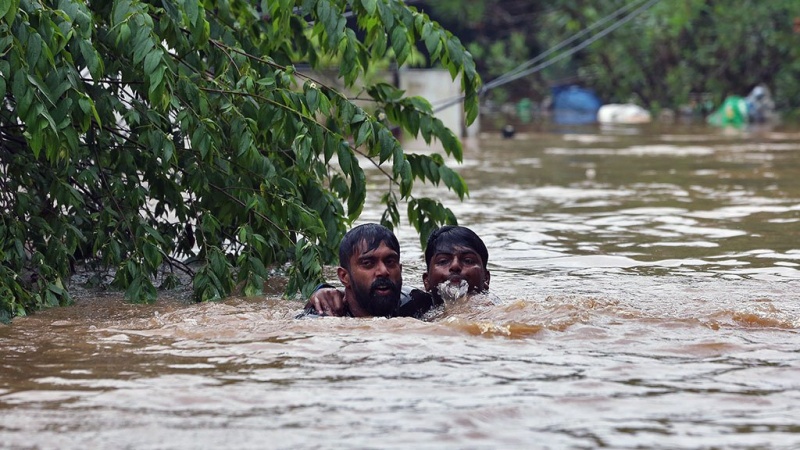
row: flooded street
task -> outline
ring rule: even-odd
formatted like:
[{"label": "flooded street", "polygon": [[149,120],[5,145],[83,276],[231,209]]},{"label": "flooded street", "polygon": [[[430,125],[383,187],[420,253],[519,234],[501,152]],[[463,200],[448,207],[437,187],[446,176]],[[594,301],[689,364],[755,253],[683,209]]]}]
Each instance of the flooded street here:
[{"label": "flooded street", "polygon": [[[755,133],[727,132],[703,126],[650,126],[609,128],[592,127],[519,133],[513,140],[490,134],[465,142],[463,165],[452,165],[467,181],[471,195],[462,204],[442,189],[416,184],[414,194],[439,198],[484,239],[490,253],[491,293],[452,304],[429,321],[410,319],[293,319],[303,303],[276,298],[236,298],[214,304],[189,304],[182,295],[165,295],[155,306],[128,305],[115,292],[80,295],[75,306],[44,311],[0,327],[0,449],[130,448],[139,449],[455,448],[460,449],[533,448],[800,448],[800,129],[779,128]],[[405,285],[420,286],[424,263],[417,234],[405,221],[399,229]],[[376,221],[382,212],[370,196],[362,221]],[[384,182],[376,170],[369,175],[375,187]]]}]

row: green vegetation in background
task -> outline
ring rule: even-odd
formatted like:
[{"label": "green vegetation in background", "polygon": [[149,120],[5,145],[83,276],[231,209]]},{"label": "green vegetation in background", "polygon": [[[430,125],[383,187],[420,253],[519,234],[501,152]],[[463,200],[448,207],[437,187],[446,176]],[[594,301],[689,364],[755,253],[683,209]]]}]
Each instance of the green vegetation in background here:
[{"label": "green vegetation in background", "polygon": [[[484,80],[491,80],[507,73],[523,62],[544,51],[536,40],[534,22],[550,8],[541,2],[531,2],[511,0],[477,0],[466,2],[458,0],[420,0],[413,2],[419,9],[427,13],[458,37],[467,47],[475,60],[478,71]],[[540,76],[532,76],[491,90],[486,95],[495,102],[501,103],[537,92],[549,93],[547,85]]]},{"label": "green vegetation in background", "polygon": [[[703,93],[718,106],[729,95],[747,95],[756,84],[763,83],[770,88],[778,110],[788,112],[800,110],[800,24],[800,2],[793,0],[662,0],[634,19],[572,56],[532,75],[494,90],[506,89],[515,96],[530,96],[539,100],[550,94],[547,86],[564,81],[578,81],[593,89],[608,103],[634,101],[654,110],[688,104]],[[541,6],[538,2],[521,2],[514,0],[477,0],[469,3],[453,0],[421,1],[419,7],[460,37],[474,55],[492,55],[476,59],[478,71],[487,83],[504,72],[507,67],[515,67],[564,41],[626,5],[640,6],[643,0],[555,0]],[[512,39],[523,40],[528,46],[526,54],[520,55]],[[482,11],[482,15],[468,15],[469,11]],[[501,48],[495,48],[496,42],[505,42]],[[491,25],[501,23],[501,28]]]},{"label": "green vegetation in background", "polygon": [[362,87],[374,104],[368,112],[335,89],[296,73],[295,63],[318,68],[323,60],[336,60],[343,85],[351,88],[374,63],[390,57],[402,66],[416,43],[423,43],[431,61],[440,64],[461,80],[468,124],[477,117],[479,79],[472,58],[451,33],[398,0],[313,0],[254,2],[235,0],[99,0],[0,0],[0,319],[71,301],[66,284],[77,261],[93,267],[133,302],[151,302],[157,298],[157,286],[168,289],[178,283],[177,270],[190,274],[196,301],[224,298],[237,288],[245,295],[259,294],[272,269],[288,267],[287,295],[306,293],[322,278],[321,265],[335,261],[341,235],[362,212],[367,188],[361,161],[379,166],[392,183],[381,198],[386,207],[382,222],[392,227],[399,222],[399,205],[407,203],[409,219],[424,238],[436,224],[456,222],[452,212],[437,200],[413,196],[414,179],[444,185],[463,198],[468,190],[462,178],[444,164],[443,156],[405,153],[391,131],[396,125],[412,135],[441,142],[446,154],[461,160],[461,143],[432,113],[431,105],[423,98],[407,97],[392,85],[376,82]]}]

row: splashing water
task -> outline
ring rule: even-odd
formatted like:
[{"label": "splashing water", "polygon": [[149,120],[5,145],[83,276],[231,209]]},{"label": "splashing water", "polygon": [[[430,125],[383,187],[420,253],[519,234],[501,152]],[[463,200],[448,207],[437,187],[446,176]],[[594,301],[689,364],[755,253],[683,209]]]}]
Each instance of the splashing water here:
[{"label": "splashing water", "polygon": [[467,294],[469,286],[466,280],[462,280],[458,285],[448,282],[439,283],[438,287],[439,293],[442,299],[446,302],[454,302],[465,296]]}]

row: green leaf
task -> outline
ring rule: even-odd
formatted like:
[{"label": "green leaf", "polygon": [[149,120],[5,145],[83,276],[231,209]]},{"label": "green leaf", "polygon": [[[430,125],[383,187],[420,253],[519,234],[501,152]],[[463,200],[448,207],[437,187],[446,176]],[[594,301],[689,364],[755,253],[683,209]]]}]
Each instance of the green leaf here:
[{"label": "green leaf", "polygon": [[360,215],[363,208],[366,197],[366,181],[365,176],[360,167],[356,166],[351,176],[350,195],[347,201],[348,212],[348,216],[351,221],[356,219]]},{"label": "green leaf", "polygon": [[407,29],[399,23],[392,31],[391,36],[392,48],[393,48],[398,65],[402,65],[409,53],[408,44]]},{"label": "green leaf", "polygon": [[422,34],[427,51],[428,49],[429,54],[434,55],[437,48],[440,44],[440,37],[438,32],[434,31],[432,24],[428,23],[429,24],[424,25]]},{"label": "green leaf", "polygon": [[154,49],[150,51],[144,59],[144,69],[145,73],[149,74],[154,72],[154,71],[161,61],[162,55],[162,51],[159,49]]},{"label": "green leaf", "polygon": [[55,106],[55,102],[53,96],[48,87],[41,83],[35,76],[28,73],[27,78],[30,83],[37,87],[37,88],[44,96],[47,99],[51,106]]},{"label": "green leaf", "polygon": [[28,115],[34,96],[34,92],[25,81],[27,78],[27,73],[23,70],[21,70],[13,76],[12,87],[12,92],[17,102],[17,113],[19,117],[23,119]]},{"label": "green leaf", "polygon": [[102,123],[100,119],[99,115],[94,102],[91,98],[84,96],[79,98],[78,102],[81,109],[85,114],[89,114],[91,112],[95,120],[99,127],[102,127]]},{"label": "green leaf", "polygon": [[131,4],[129,0],[119,0],[114,2],[112,12],[112,24],[119,24],[123,22],[131,13]]},{"label": "green leaf", "polygon": [[145,28],[142,28],[136,33],[134,41],[133,64],[138,66],[144,59],[148,55],[149,55],[154,48],[154,43],[151,39]]},{"label": "green leaf", "polygon": [[20,4],[19,0],[4,0],[9,2],[9,8],[4,16],[5,21],[10,25],[13,24]]},{"label": "green leaf", "polygon": [[[12,1],[10,0],[0,0],[0,16],[6,16],[6,15],[12,7]],[[11,20],[7,20],[8,24],[9,23],[13,22]]]},{"label": "green leaf", "polygon": [[[55,122],[50,113],[47,109],[41,108],[36,108],[39,109],[39,116],[45,119],[47,123],[53,132],[57,134],[58,132],[58,128],[55,123]],[[42,131],[44,127],[41,127],[39,131]],[[41,105],[36,105],[39,106]]]},{"label": "green leaf", "polygon": [[157,99],[152,98],[156,93],[160,86],[164,76],[166,69],[164,66],[159,66],[155,71],[150,74],[149,81],[150,81],[149,94],[153,103],[157,103]]},{"label": "green leaf", "polygon": [[146,234],[151,237],[155,239],[159,243],[163,244],[166,242],[164,238],[159,231],[154,228],[150,226],[144,225],[143,228]]},{"label": "green leaf", "polygon": [[183,3],[188,25],[193,25],[197,22],[199,15],[199,0],[184,0]]},{"label": "green leaf", "polygon": [[329,162],[335,152],[338,152],[339,146],[339,142],[331,132],[325,135],[323,151],[324,161]]},{"label": "green leaf", "polygon": [[373,132],[372,123],[368,121],[363,121],[358,129],[357,136],[355,143],[356,148],[360,146],[365,142],[372,136]]},{"label": "green leaf", "polygon": [[392,30],[395,24],[394,15],[391,10],[389,5],[383,1],[379,1],[377,4],[378,8],[378,12],[385,29],[388,30]]},{"label": "green leaf", "polygon": [[305,93],[306,101],[310,113],[314,114],[319,107],[320,101],[320,94],[318,90],[314,87],[309,87]]},{"label": "green leaf", "polygon": [[337,155],[339,164],[342,170],[346,174],[350,174],[353,170],[353,166],[357,164],[354,159],[352,151],[349,147],[346,142],[340,142],[337,147]]},{"label": "green leaf", "polygon": [[161,3],[167,15],[171,20],[177,24],[181,24],[181,17],[178,8],[172,0],[162,0]]},{"label": "green leaf", "polygon": [[156,246],[150,243],[145,243],[143,247],[143,251],[145,259],[147,262],[150,269],[156,271],[160,266],[162,261],[162,257],[160,252]]},{"label": "green leaf", "polygon": [[237,156],[241,157],[247,153],[251,148],[253,144],[253,139],[252,135],[249,131],[245,130],[241,135],[239,139],[239,147],[237,152]]},{"label": "green leaf", "polygon": [[388,39],[387,34],[381,30],[382,31],[377,32],[375,38],[373,42],[373,50],[376,56],[383,58],[387,54]]},{"label": "green leaf", "polygon": [[413,174],[410,163],[406,160],[403,160],[401,166],[401,176],[400,187],[401,197],[405,198],[409,196],[411,192],[413,184]]},{"label": "green leaf", "polygon": [[361,3],[365,10],[366,10],[367,14],[372,15],[376,12],[377,6],[377,0],[361,0]]},{"label": "green leaf", "polygon": [[378,144],[380,148],[380,153],[379,162],[382,163],[389,159],[393,155],[395,148],[396,142],[389,130],[385,127],[381,127],[378,136]]}]

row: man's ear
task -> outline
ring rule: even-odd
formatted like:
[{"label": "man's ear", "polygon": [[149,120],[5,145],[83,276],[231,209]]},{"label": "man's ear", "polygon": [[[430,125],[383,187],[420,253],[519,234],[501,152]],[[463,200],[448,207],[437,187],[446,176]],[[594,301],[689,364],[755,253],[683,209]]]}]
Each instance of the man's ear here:
[{"label": "man's ear", "polygon": [[342,267],[338,267],[337,270],[337,275],[340,281],[344,286],[345,288],[349,288],[350,286],[350,279],[348,271],[344,268]]},{"label": "man's ear", "polygon": [[426,272],[424,272],[422,276],[423,284],[424,288],[426,292],[430,292],[430,290],[428,284],[428,273]]},{"label": "man's ear", "polygon": [[489,289],[490,277],[491,279],[489,270],[486,270],[485,273],[485,279],[484,286],[484,290],[488,290]]}]

